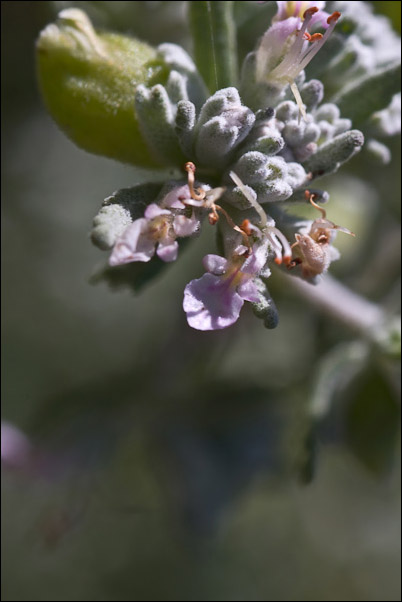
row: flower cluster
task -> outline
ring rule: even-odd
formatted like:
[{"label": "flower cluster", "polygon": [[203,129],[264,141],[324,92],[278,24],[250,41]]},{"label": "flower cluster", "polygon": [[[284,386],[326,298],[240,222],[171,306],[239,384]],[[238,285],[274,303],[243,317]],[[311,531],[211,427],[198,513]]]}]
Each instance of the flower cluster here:
[{"label": "flower cluster", "polygon": [[[206,273],[185,286],[183,306],[189,325],[198,330],[225,329],[237,320],[244,302],[248,301],[268,328],[277,325],[276,309],[266,286],[273,264],[314,284],[339,255],[332,244],[338,231],[352,233],[327,219],[325,210],[318,204],[328,201],[328,194],[312,186],[314,179],[335,171],[361,149],[364,139],[360,131],[351,129],[352,121],[342,116],[337,104],[324,101],[324,86],[320,80],[306,80],[304,69],[328,40],[340,17],[340,12],[324,12],[325,2],[278,2],[278,11],[255,51],[245,58],[240,93],[235,87],[223,88],[201,102],[202,88],[191,60],[181,49],[165,43],[160,49],[174,66],[165,85],[137,86],[136,107],[142,133],[152,153],[164,163],[179,162],[186,176],[158,185],[143,185],[117,192],[107,200],[95,220],[91,239],[101,248],[110,249],[109,270],[131,262],[148,263],[155,254],[164,262],[172,262],[178,257],[182,239],[198,235],[204,222],[219,229],[220,252],[207,254],[203,262]],[[281,208],[282,203],[307,202],[321,212],[321,217],[308,222],[301,222]],[[195,180],[196,165],[200,181]]]}]

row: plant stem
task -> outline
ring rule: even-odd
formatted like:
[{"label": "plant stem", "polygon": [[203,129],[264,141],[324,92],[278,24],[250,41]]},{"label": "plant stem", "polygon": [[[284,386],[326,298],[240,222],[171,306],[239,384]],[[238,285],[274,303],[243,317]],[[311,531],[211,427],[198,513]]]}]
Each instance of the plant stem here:
[{"label": "plant stem", "polygon": [[194,54],[197,66],[211,93],[219,89],[237,84],[237,55],[235,26],[233,16],[233,0],[219,1],[197,1],[189,2],[190,25],[193,38]]},{"label": "plant stem", "polygon": [[358,332],[366,339],[375,340],[378,332],[386,323],[386,315],[382,308],[364,298],[352,291],[332,277],[327,273],[320,283],[314,286],[296,277],[284,275],[288,284],[312,304],[324,312],[338,319]]}]

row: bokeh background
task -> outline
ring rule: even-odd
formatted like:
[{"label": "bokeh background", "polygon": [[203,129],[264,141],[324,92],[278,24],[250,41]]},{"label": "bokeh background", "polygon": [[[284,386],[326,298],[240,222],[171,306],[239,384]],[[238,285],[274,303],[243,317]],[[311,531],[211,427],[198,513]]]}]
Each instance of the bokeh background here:
[{"label": "bokeh background", "polygon": [[[89,282],[105,258],[88,240],[92,220],[102,200],[116,189],[161,177],[80,151],[56,128],[41,102],[35,80],[34,42],[40,30],[68,3],[88,9],[97,25],[131,33],[154,44],[172,40],[191,49],[185,17],[185,2],[7,2],[2,2],[2,245],[3,291],[2,418],[28,434],[40,458],[29,472],[2,471],[3,600],[400,600],[400,500],[397,361],[373,352],[366,366],[353,374],[335,391],[327,418],[313,432],[309,409],[326,357],[361,344],[355,333],[302,298],[279,277],[272,276],[271,292],[280,312],[280,326],[268,332],[246,307],[236,326],[224,332],[195,332],[188,327],[181,306],[184,284],[202,273],[201,259],[213,240],[208,228],[166,272],[137,295]],[[392,138],[393,162],[386,166],[373,165],[366,157],[358,157],[322,184],[331,192],[331,219],[356,231],[356,239],[338,238],[343,255],[332,272],[354,290],[394,312],[399,310],[400,262],[400,141]],[[239,30],[240,49],[245,52],[267,25],[256,21],[252,28]],[[400,31],[400,2],[374,2],[375,10],[388,15]]]}]

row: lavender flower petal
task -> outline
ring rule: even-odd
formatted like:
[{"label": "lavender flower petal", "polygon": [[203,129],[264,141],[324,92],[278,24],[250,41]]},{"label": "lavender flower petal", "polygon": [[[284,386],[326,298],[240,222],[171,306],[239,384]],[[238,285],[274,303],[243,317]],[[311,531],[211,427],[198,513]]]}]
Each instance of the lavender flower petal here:
[{"label": "lavender flower petal", "polygon": [[148,262],[154,254],[155,248],[155,243],[142,234],[147,227],[147,220],[144,218],[140,218],[127,227],[123,234],[117,241],[114,247],[108,263],[112,266],[120,265],[135,261]]},{"label": "lavender flower petal", "polygon": [[218,255],[212,254],[207,254],[203,259],[203,264],[206,271],[211,273],[215,275],[222,275],[226,270],[228,262],[225,258]]},{"label": "lavender flower petal", "polygon": [[238,318],[244,301],[236,291],[232,288],[230,280],[226,280],[214,275],[208,273],[203,275],[200,279],[192,280],[185,288],[184,295],[183,308],[187,315],[188,324],[195,329],[204,331],[209,330],[223,329],[233,324]]},{"label": "lavender flower petal", "polygon": [[156,252],[159,258],[166,262],[172,262],[176,260],[178,255],[178,250],[179,246],[176,240],[167,239],[159,243],[158,247]]},{"label": "lavender flower petal", "polygon": [[182,215],[177,216],[174,218],[173,225],[174,230],[177,236],[184,237],[190,236],[199,229],[200,222],[193,213],[192,217],[188,218]]}]

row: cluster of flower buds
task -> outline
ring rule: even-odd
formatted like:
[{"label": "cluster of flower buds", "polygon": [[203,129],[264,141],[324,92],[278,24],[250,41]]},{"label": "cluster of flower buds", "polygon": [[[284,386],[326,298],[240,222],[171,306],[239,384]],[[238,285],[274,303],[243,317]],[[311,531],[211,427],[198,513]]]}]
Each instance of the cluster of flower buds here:
[{"label": "cluster of flower buds", "polygon": [[[183,305],[189,325],[200,330],[222,329],[236,322],[245,300],[250,302],[256,315],[264,320],[266,327],[274,327],[278,322],[276,310],[266,285],[273,263],[290,274],[314,283],[340,255],[332,244],[338,231],[352,233],[327,219],[325,210],[317,204],[328,201],[328,194],[311,186],[314,179],[335,171],[362,148],[364,140],[360,131],[351,129],[351,120],[342,117],[336,103],[323,103],[324,87],[320,80],[305,81],[304,69],[328,39],[340,16],[340,12],[324,13],[325,2],[278,2],[278,12],[255,52],[245,58],[241,90],[231,87],[219,90],[201,103],[202,88],[191,60],[173,45],[165,44],[162,49],[173,67],[165,86],[137,87],[136,109],[141,129],[151,152],[165,164],[184,164],[185,177],[158,186],[149,184],[119,191],[107,200],[95,220],[91,239],[101,248],[111,250],[109,265],[113,268],[131,262],[149,262],[155,254],[164,262],[172,262],[178,257],[180,240],[199,234],[203,222],[218,228],[222,244],[219,252],[206,255],[203,262],[206,273],[185,286]],[[293,218],[281,208],[282,202],[307,202],[321,212],[321,217],[307,223]],[[195,179],[196,165],[200,180]],[[322,35],[316,28],[324,28]]]}]

